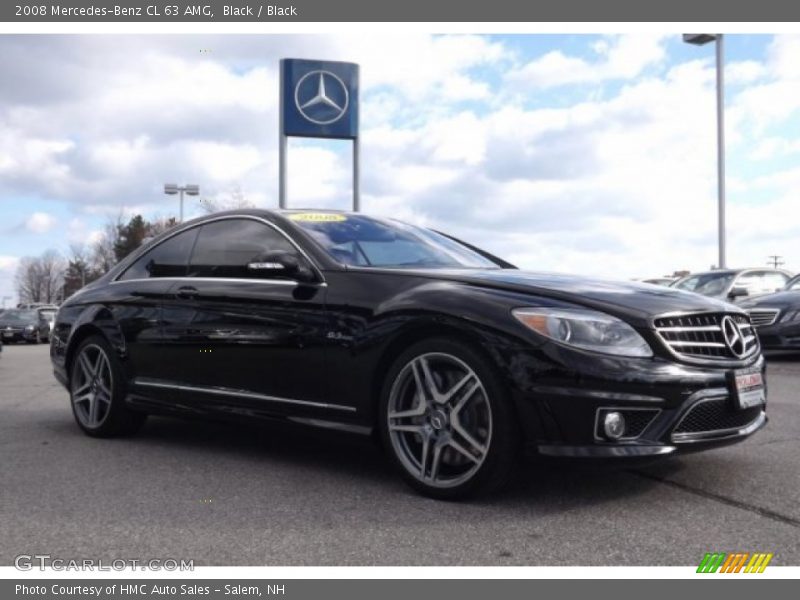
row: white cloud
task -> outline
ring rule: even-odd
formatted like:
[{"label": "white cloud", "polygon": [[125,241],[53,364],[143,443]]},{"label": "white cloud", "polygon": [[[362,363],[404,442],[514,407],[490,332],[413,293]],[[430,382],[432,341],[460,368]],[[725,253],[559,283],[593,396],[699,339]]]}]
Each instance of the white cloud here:
[{"label": "white cloud", "polygon": [[648,67],[664,60],[665,52],[663,45],[664,36],[644,34],[628,34],[609,38],[594,44],[592,49],[595,53],[595,60],[587,60],[581,57],[569,56],[558,50],[551,51],[510,72],[507,77],[509,82],[531,88],[547,88],[571,84],[591,84],[608,80],[631,79],[639,75]]},{"label": "white cloud", "polygon": [[[202,42],[214,52],[201,58],[190,52],[192,36],[124,38],[77,37],[36,63],[0,66],[4,81],[30,81],[2,69],[24,69],[48,81],[49,94],[19,85],[0,92],[0,199],[32,194],[64,202],[80,216],[63,233],[67,240],[96,239],[98,220],[139,212],[151,216],[177,213],[177,201],[161,192],[164,181],[200,183],[204,197],[224,197],[238,184],[247,199],[261,206],[274,206],[277,189],[276,65],[278,56],[323,56],[362,64],[362,190],[365,210],[446,229],[529,268],[625,277],[663,274],[678,268],[706,269],[716,257],[714,62],[704,59],[668,63],[661,36],[607,36],[591,44],[589,59],[556,50],[531,59],[511,50],[508,43],[481,36],[436,36],[412,34],[393,36],[225,36]],[[797,151],[797,140],[760,133],[797,113],[800,79],[791,57],[800,42],[780,36],[772,43],[767,60],[744,60],[729,64],[728,144],[763,162]],[[758,177],[731,171],[728,208],[731,264],[757,263],[770,253],[800,254],[800,234],[790,218],[793,192],[800,184],[797,173],[789,170]],[[289,157],[289,200],[291,206],[350,207],[349,142],[292,142]],[[545,90],[534,104],[519,90],[548,89],[575,83],[590,84],[591,90]],[[187,215],[199,211],[197,199],[187,199]],[[751,201],[754,192],[768,197],[763,205]],[[37,44],[63,43],[45,35]],[[756,235],[760,231],[777,231],[779,238]],[[614,80],[622,86],[599,86]]]},{"label": "white cloud", "polygon": [[750,84],[764,77],[767,73],[766,67],[763,63],[753,60],[740,61],[732,62],[725,65],[724,74],[726,84],[738,84],[743,85]]},{"label": "white cloud", "polygon": [[27,219],[25,224],[27,229],[31,232],[38,234],[47,233],[56,225],[57,221],[55,217],[47,213],[41,212],[35,212]]}]

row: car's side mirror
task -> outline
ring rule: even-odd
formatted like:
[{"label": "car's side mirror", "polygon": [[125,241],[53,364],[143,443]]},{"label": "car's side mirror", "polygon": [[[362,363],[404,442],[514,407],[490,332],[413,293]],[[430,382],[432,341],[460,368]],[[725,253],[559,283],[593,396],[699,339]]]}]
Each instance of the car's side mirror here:
[{"label": "car's side mirror", "polygon": [[267,278],[274,277],[283,277],[306,283],[315,281],[315,277],[313,272],[308,266],[301,262],[295,254],[283,251],[271,251],[259,256],[255,259],[247,264],[247,271],[254,276]]},{"label": "car's side mirror", "polygon": [[737,287],[733,287],[729,294],[729,298],[737,298],[742,297],[749,296],[749,292],[747,288],[743,287]]}]

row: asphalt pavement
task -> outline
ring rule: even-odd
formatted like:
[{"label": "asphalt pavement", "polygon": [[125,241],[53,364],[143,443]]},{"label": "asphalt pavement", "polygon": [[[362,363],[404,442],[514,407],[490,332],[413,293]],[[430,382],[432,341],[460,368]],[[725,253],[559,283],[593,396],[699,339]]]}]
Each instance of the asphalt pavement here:
[{"label": "asphalt pavement", "polygon": [[630,470],[527,464],[511,487],[498,496],[477,501],[446,503],[417,496],[392,472],[384,456],[370,440],[292,426],[257,427],[151,418],[139,435],[128,439],[98,440],[84,436],[73,422],[66,391],[52,378],[47,346],[6,345],[0,360],[0,565],[11,565],[16,555],[43,553],[59,558],[134,559],[164,558],[193,559],[196,565],[696,565],[707,551],[774,552],[773,565],[800,565],[800,358],[769,359],[769,426],[741,445],[671,459],[654,466]]}]

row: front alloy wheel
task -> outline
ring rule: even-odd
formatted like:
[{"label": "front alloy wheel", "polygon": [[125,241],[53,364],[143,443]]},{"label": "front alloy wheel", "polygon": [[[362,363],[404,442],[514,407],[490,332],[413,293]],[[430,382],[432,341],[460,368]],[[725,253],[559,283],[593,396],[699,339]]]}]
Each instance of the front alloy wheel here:
[{"label": "front alloy wheel", "polygon": [[[494,375],[471,349],[451,341],[421,344],[418,350],[405,355],[394,370],[384,407],[382,428],[393,456],[405,478],[414,488],[434,497],[453,498],[495,487],[504,482],[513,461],[510,455],[514,438],[507,408]],[[500,430],[505,439],[495,439]]]}]

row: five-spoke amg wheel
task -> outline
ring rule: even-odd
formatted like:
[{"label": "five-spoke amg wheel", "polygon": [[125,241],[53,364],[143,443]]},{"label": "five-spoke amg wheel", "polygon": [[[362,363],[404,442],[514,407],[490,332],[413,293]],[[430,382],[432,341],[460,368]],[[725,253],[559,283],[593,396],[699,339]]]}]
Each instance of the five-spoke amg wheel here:
[{"label": "five-spoke amg wheel", "polygon": [[499,487],[506,481],[513,465],[515,434],[506,399],[497,379],[482,357],[466,345],[443,339],[421,342],[402,354],[389,371],[382,400],[381,425],[384,440],[405,478],[413,487],[431,496],[442,498],[454,498]]},{"label": "five-spoke amg wheel", "polygon": [[79,347],[72,362],[70,385],[71,404],[76,421],[83,431],[89,435],[97,437],[108,437],[133,433],[140,428],[146,418],[145,414],[129,410],[124,403],[125,385],[119,362],[107,342],[99,336],[93,336],[86,339]]}]

